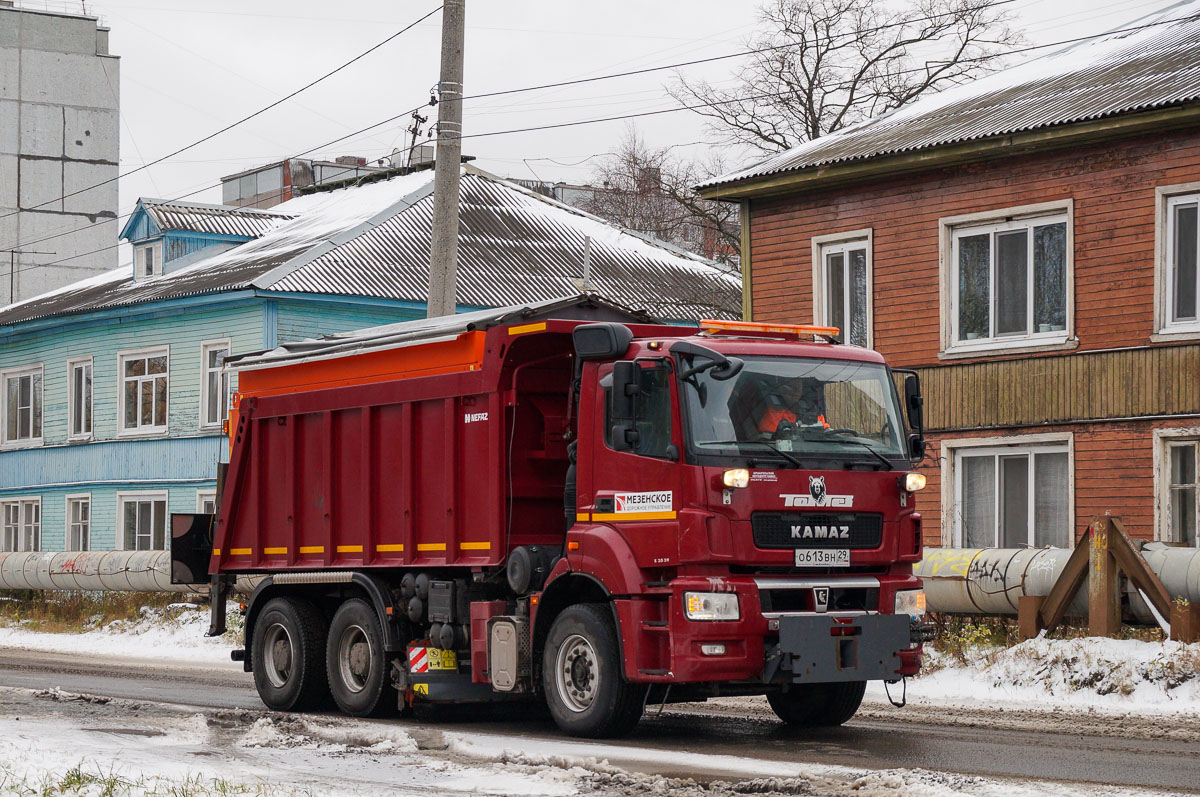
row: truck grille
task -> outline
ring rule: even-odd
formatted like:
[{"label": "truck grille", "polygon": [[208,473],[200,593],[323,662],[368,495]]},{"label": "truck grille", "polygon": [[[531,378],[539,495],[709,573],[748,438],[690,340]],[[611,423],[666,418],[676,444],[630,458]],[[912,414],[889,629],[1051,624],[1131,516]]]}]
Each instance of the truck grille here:
[{"label": "truck grille", "polygon": [[779,513],[763,512],[754,514],[751,519],[754,542],[758,548],[769,549],[822,548],[874,549],[880,547],[882,540],[882,516],[877,514],[832,513]]}]

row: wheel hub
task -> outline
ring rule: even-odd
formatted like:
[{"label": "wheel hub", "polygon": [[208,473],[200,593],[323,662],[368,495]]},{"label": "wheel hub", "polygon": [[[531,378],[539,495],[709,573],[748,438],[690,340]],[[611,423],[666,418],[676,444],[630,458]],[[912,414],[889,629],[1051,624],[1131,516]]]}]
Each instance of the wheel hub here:
[{"label": "wheel hub", "polygon": [[354,693],[361,692],[366,686],[371,674],[373,651],[366,630],[356,624],[345,629],[341,635],[338,646],[338,667],[342,682],[348,690]]},{"label": "wheel hub", "polygon": [[569,709],[577,713],[584,711],[592,705],[598,692],[599,670],[598,658],[590,642],[583,636],[576,634],[568,638],[559,649],[556,665],[556,682],[560,698]]},{"label": "wheel hub", "polygon": [[268,680],[275,688],[281,688],[285,686],[290,678],[292,670],[293,648],[292,640],[286,627],[279,623],[275,623],[266,629],[264,639],[264,669]]}]

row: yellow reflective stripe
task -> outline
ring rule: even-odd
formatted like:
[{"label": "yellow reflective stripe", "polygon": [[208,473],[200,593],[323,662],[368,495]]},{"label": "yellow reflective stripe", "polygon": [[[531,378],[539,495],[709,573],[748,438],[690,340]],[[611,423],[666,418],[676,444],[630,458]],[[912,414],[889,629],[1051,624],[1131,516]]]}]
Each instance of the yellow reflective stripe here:
[{"label": "yellow reflective stripe", "polygon": [[219,556],[221,553],[221,549],[218,548],[214,548],[212,554],[213,552],[213,556]]},{"label": "yellow reflective stripe", "polygon": [[590,520],[590,515],[587,513],[577,513],[576,518],[577,521],[582,521],[584,522]]},{"label": "yellow reflective stripe", "polygon": [[508,331],[510,335],[516,335],[525,333],[545,330],[548,325],[544,322],[530,324],[510,327]]},{"label": "yellow reflective stripe", "polygon": [[269,555],[287,554],[287,547],[270,547],[268,548],[264,548],[264,554]]},{"label": "yellow reflective stripe", "polygon": [[336,547],[336,553],[361,553],[363,550],[363,546],[359,545],[340,545]]},{"label": "yellow reflective stripe", "polygon": [[650,520],[672,520],[676,519],[677,515],[675,511],[669,511],[667,512],[636,512],[614,513],[593,513],[591,520],[596,521]]},{"label": "yellow reflective stripe", "polygon": [[298,549],[300,554],[319,554],[324,553],[324,546],[302,546]]},{"label": "yellow reflective stripe", "polygon": [[249,555],[253,552],[251,548],[230,548],[230,554],[236,556]]},{"label": "yellow reflective stripe", "polygon": [[403,544],[380,544],[376,546],[376,550],[380,552],[401,552],[405,549]]},{"label": "yellow reflective stripe", "polygon": [[460,550],[490,550],[490,542],[463,542],[459,544]]},{"label": "yellow reflective stripe", "polygon": [[446,544],[442,543],[420,543],[416,546],[418,551],[446,551]]}]

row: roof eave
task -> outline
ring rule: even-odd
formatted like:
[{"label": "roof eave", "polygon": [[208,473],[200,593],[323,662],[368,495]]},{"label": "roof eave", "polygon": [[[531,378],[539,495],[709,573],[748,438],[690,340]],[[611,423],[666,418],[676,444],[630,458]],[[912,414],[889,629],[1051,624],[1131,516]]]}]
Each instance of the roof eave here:
[{"label": "roof eave", "polygon": [[1095,141],[1122,138],[1151,130],[1161,131],[1192,126],[1200,119],[1200,101],[1041,128],[889,155],[812,167],[723,183],[698,189],[703,199],[733,201],[815,190],[880,177],[926,170],[975,161],[1007,157],[1032,151],[1057,149]]}]

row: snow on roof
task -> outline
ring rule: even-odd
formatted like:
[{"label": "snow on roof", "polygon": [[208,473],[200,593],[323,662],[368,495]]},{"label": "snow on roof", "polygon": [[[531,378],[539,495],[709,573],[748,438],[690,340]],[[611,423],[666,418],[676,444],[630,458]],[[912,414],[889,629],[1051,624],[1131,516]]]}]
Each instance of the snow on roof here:
[{"label": "snow on roof", "polygon": [[784,172],[923,149],[977,139],[1185,103],[1200,99],[1200,61],[1195,56],[1200,40],[1200,0],[1183,0],[1130,22],[1102,36],[1083,39],[994,74],[936,93],[903,107],[785,151],[711,181],[700,187],[713,187]]},{"label": "snow on roof", "polygon": [[[159,277],[134,280],[131,269],[124,270],[125,279],[87,280],[0,310],[0,326],[51,316],[195,295],[242,289],[364,296],[423,303],[427,294],[433,175],[430,169],[354,187],[301,196],[272,209],[289,217],[259,237]],[[569,207],[474,168],[465,166],[461,184],[458,304],[492,307],[577,295],[590,239],[588,287],[622,304],[666,318],[727,317],[740,313],[740,278],[729,269]]]},{"label": "snow on roof", "polygon": [[272,209],[268,210],[224,205],[144,198],[139,201],[139,205],[151,218],[161,231],[184,231],[245,237],[257,237],[283,222],[296,217],[292,214]]}]

